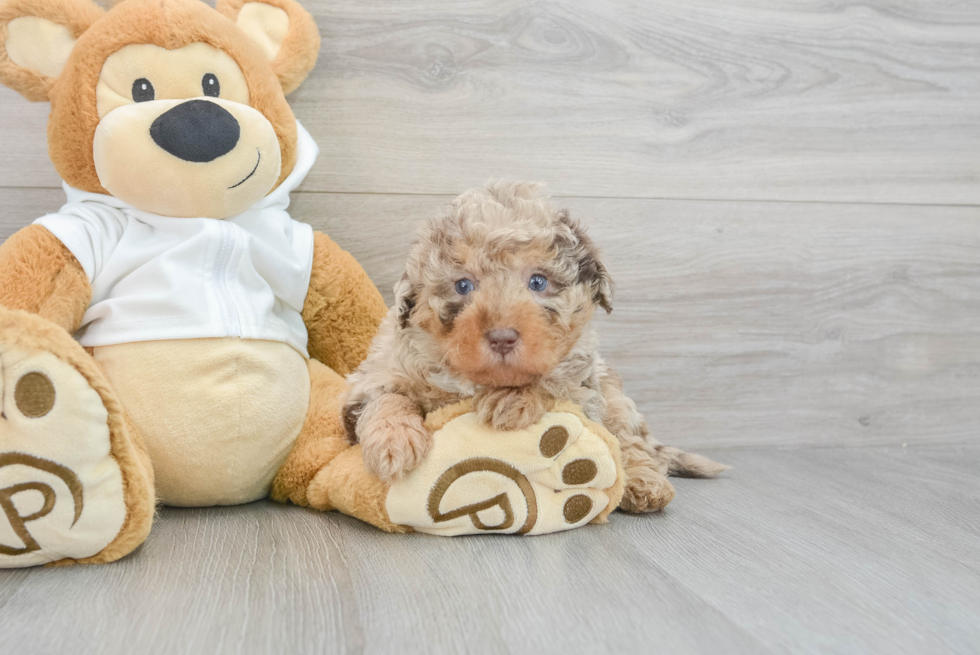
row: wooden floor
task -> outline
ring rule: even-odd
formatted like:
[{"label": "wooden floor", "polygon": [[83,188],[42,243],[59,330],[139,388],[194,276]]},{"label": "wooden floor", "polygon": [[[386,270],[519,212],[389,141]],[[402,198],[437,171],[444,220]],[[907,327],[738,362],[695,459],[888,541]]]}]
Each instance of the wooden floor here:
[{"label": "wooden floor", "polygon": [[[535,539],[388,537],[345,517],[261,503],[239,508],[162,511],[146,545],[125,560],[105,567],[0,572],[0,653],[282,652],[917,653],[980,653],[980,3],[957,0],[867,0],[863,2],[764,0],[574,0],[530,2],[515,0],[306,0],[324,36],[318,67],[290,102],[322,148],[318,163],[293,200],[293,216],[327,232],[361,261],[388,298],[416,226],[462,190],[493,177],[540,179],[593,231],[618,286],[614,313],[601,319],[604,350],[661,439],[736,465],[719,481],[677,481],[678,497],[662,516],[614,515],[609,525]],[[44,144],[47,110],[0,88],[0,240],[64,201]]]},{"label": "wooden floor", "polygon": [[868,653],[976,653],[980,642],[979,446],[712,450],[735,467],[727,478],[711,481],[678,480],[678,497],[663,514],[637,517],[615,513],[608,525],[527,539],[487,536],[451,539],[418,535],[390,537],[347,517],[261,502],[246,507],[163,511],[149,539],[134,555],[109,566],[0,572],[0,633],[4,652],[21,643],[32,653],[496,653]]}]

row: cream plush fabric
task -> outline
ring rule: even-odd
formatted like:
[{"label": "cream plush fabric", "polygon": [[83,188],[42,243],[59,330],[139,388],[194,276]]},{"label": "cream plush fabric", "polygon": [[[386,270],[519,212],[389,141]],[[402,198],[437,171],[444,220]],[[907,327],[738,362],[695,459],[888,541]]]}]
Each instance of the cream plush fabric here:
[{"label": "cream plush fabric", "polygon": [[[0,396],[3,415],[2,446],[0,453],[0,568],[33,566],[67,558],[79,559],[95,555],[113,541],[122,528],[126,514],[121,469],[110,453],[110,438],[106,410],[98,394],[72,366],[48,352],[28,353],[6,346],[0,340]],[[49,439],[50,434],[71,435],[71,439]]]},{"label": "cream plush fabric", "polygon": [[[620,455],[616,441],[605,429],[583,417],[576,407],[564,404],[527,429],[501,433],[481,424],[473,412],[461,413],[434,431],[434,445],[418,469],[392,484],[386,498],[386,510],[391,521],[430,534],[453,536],[488,532],[535,535],[571,529],[592,521],[602,522],[618,504],[623,492]],[[458,411],[468,410],[464,404]]]},{"label": "cream plush fabric", "polygon": [[79,191],[65,186],[69,202],[57,212],[34,221],[52,232],[75,255],[91,281],[93,298],[75,338],[84,346],[101,346],[141,341],[227,337],[281,341],[307,356],[307,333],[301,314],[311,275],[313,252],[312,226],[292,220],[288,213],[289,193],[301,183],[316,159],[318,147],[306,130],[297,122],[298,146],[296,167],[282,184],[247,211],[224,220],[205,218],[172,218],[141,211],[112,196]]},{"label": "cream plush fabric", "polygon": [[306,360],[288,345],[274,341],[227,339],[190,339],[128,343],[94,348],[94,354],[141,433],[153,463],[158,501],[171,506],[203,506],[241,504],[268,496],[272,480],[289,453],[303,425],[310,402],[310,378]]}]

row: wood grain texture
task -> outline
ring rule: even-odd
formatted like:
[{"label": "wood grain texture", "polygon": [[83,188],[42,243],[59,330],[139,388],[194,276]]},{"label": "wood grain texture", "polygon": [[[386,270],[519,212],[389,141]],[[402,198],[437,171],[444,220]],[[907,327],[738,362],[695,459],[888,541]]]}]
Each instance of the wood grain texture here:
[{"label": "wood grain texture", "polygon": [[[561,199],[591,230],[618,285],[614,313],[599,318],[604,354],[623,376],[627,388],[662,441],[690,448],[760,445],[854,445],[920,443],[976,443],[980,417],[980,208],[873,205],[575,199]],[[389,301],[417,225],[441,210],[451,197],[294,193],[292,215],[326,232],[358,258]],[[0,191],[0,202],[10,213],[0,227],[0,238],[63,202],[60,190]]]},{"label": "wood grain texture", "polygon": [[[539,2],[489,0],[369,2],[306,0],[324,37],[319,64],[305,85],[290,98],[297,114],[321,145],[323,155],[302,188],[309,191],[455,193],[494,176],[545,180],[564,195],[980,204],[980,4],[955,0],[873,0],[856,4],[829,1],[639,0]],[[30,106],[10,91],[0,89],[0,143],[5,144],[0,183],[15,186],[56,186],[58,180],[47,159],[43,128],[47,107]]]},{"label": "wood grain texture", "polygon": [[390,536],[343,516],[261,503],[240,507],[162,511],[146,544],[129,558],[107,566],[0,572],[0,633],[9,652],[124,653],[653,653],[974,653],[980,646],[980,570],[975,557],[980,541],[976,525],[964,520],[980,504],[980,449],[967,447],[938,450],[909,448],[776,450],[761,449],[722,453],[736,468],[715,481],[677,480],[678,496],[664,514],[639,517],[613,514],[610,524],[536,538]]},{"label": "wood grain texture", "polygon": [[[881,205],[562,199],[574,215],[588,223],[618,286],[613,314],[598,317],[604,351],[661,440],[691,448],[764,444],[859,445],[908,442],[975,443],[980,425],[980,270],[980,209]],[[451,197],[299,194],[293,206],[295,215],[328,232],[359,259],[390,301],[416,225],[439,212]]]},{"label": "wood grain texture", "polygon": [[[539,538],[388,536],[346,517],[265,503],[198,510],[163,509],[146,544],[126,559],[108,566],[0,572],[0,653],[644,653],[975,653],[980,651],[980,445],[980,206],[980,148],[980,3],[957,0],[782,1],[640,0],[529,2],[522,0],[303,0],[320,25],[324,44],[317,69],[290,101],[321,147],[321,157],[292,203],[293,216],[325,231],[362,262],[389,301],[416,226],[464,189],[496,176],[545,180],[590,227],[618,284],[615,312],[600,319],[605,351],[661,440],[707,453],[736,467],[716,481],[677,480],[678,497],[662,516],[614,515],[610,524]],[[47,104],[31,104],[0,87],[0,240],[64,202],[46,147]]]}]

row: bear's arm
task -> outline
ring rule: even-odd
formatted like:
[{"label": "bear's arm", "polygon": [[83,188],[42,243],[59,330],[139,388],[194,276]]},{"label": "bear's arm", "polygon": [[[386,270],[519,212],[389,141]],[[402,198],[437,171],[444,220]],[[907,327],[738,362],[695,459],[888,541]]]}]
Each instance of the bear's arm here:
[{"label": "bear's arm", "polygon": [[73,334],[78,327],[91,300],[92,290],[88,277],[78,260],[50,231],[39,225],[31,225],[16,232],[0,246],[0,306],[31,312],[49,320]]},{"label": "bear's arm", "polygon": [[358,262],[323,233],[315,232],[314,237],[313,265],[310,283],[302,314],[309,335],[308,348],[310,356],[327,365],[343,376],[356,369],[367,355],[370,345],[387,310],[382,296]]}]

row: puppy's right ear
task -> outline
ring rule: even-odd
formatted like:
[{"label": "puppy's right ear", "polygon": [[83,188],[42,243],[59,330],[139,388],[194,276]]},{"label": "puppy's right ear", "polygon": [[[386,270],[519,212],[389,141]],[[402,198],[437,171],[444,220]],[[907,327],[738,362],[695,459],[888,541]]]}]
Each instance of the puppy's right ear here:
[{"label": "puppy's right ear", "polygon": [[416,306],[417,300],[417,293],[410,281],[406,272],[394,286],[395,302],[397,309],[399,327],[403,329],[408,327],[412,312]]},{"label": "puppy's right ear", "polygon": [[33,102],[50,100],[50,91],[60,75],[77,40],[105,11],[88,0],[8,0],[0,9],[0,81]]}]

